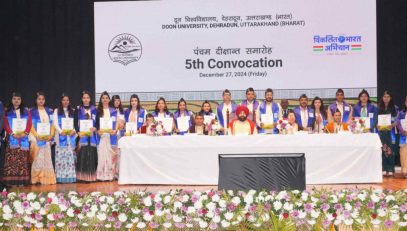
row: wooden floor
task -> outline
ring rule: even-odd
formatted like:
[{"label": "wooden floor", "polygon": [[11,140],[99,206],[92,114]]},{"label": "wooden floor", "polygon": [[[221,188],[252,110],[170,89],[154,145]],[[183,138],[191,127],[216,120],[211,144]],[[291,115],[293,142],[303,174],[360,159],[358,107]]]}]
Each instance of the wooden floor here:
[{"label": "wooden floor", "polygon": [[[122,191],[131,192],[145,190],[154,192],[159,191],[168,191],[172,189],[179,189],[202,190],[217,189],[217,185],[195,186],[197,185],[118,185],[117,181],[112,182],[98,182],[85,184],[85,183],[64,184],[50,185],[34,185],[22,187],[17,187],[11,188],[11,191],[28,192],[66,192],[70,191],[85,192],[92,192],[96,191],[105,193],[109,192]],[[307,185],[307,189],[317,188],[334,189],[352,188],[356,187],[361,188],[375,188],[396,190],[407,189],[407,179],[401,178],[401,174],[396,174],[396,177],[390,178],[384,178],[383,183],[379,184],[347,184],[325,185]]]}]

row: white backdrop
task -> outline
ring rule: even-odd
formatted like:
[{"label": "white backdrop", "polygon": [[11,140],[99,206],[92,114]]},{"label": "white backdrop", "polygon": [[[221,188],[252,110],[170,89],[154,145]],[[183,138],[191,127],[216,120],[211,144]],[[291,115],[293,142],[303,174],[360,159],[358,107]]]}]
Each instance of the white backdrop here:
[{"label": "white backdrop", "polygon": [[[203,1],[177,0],[172,1],[104,2],[95,2],[95,38],[96,92],[106,91],[115,92],[168,92],[191,91],[220,91],[224,89],[241,90],[251,87],[262,89],[269,87],[280,90],[342,88],[376,88],[376,2],[371,0],[307,0],[280,1],[276,0],[207,0]],[[259,59],[275,60],[274,65],[263,67],[221,68],[209,66],[219,61],[250,63]],[[225,49],[234,48],[234,54],[216,54],[218,47]],[[189,69],[187,63],[199,59],[201,64]],[[271,49],[250,50],[261,53],[247,54],[247,48],[265,48]],[[285,15],[278,19],[279,15]]]}]

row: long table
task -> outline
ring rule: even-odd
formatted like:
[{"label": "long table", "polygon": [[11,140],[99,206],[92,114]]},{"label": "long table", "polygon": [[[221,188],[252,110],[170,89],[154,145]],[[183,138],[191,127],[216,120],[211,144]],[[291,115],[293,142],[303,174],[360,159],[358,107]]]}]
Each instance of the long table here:
[{"label": "long table", "polygon": [[140,135],[129,137],[124,137],[119,141],[120,155],[120,167],[119,184],[160,184],[183,185],[218,185],[218,154],[248,154],[271,153],[305,153],[306,163],[306,184],[373,183],[382,182],[382,174],[381,142],[377,134],[300,134],[298,135],[265,135],[243,136],[200,136],[196,135],[151,137]]}]

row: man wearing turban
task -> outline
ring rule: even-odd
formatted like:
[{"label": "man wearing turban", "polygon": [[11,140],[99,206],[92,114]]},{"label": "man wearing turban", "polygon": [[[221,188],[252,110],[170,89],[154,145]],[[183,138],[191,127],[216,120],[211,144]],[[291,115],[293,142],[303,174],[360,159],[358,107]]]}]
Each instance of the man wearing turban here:
[{"label": "man wearing turban", "polygon": [[232,120],[229,125],[230,130],[229,133],[231,135],[248,135],[257,134],[257,131],[255,123],[248,118],[249,114],[249,110],[246,106],[242,105],[237,107],[236,111],[236,115],[237,119]]}]

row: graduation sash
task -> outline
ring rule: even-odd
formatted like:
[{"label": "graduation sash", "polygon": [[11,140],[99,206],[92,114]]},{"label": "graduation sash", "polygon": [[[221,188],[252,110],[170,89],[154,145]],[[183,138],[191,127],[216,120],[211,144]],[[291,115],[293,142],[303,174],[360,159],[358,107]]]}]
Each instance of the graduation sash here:
[{"label": "graduation sash", "polygon": [[[137,113],[138,113],[137,119],[136,124],[137,122],[137,129],[139,129],[143,126],[144,122],[145,114],[145,110],[142,108],[139,109]],[[129,118],[131,111],[131,109],[128,109],[124,112],[125,120],[126,123],[129,122]]]},{"label": "graduation sash", "polygon": [[[37,130],[38,123],[41,123],[41,119],[39,114],[39,110],[35,107],[31,109],[32,124],[33,124],[35,130]],[[52,121],[53,115],[52,117],[53,112],[51,108],[45,107],[45,110],[49,118],[49,122],[52,126]],[[46,145],[47,141],[43,140],[38,140],[37,138],[37,144],[39,148],[43,147]]]},{"label": "graduation sash", "polygon": [[[299,105],[298,107],[294,108],[295,118],[296,116],[296,121],[300,128],[301,127],[302,127],[301,109],[301,108]],[[312,126],[312,122],[315,116],[313,110],[309,107],[307,107],[307,112],[308,116],[307,127],[311,127]]]},{"label": "graduation sash", "polygon": [[[176,128],[178,129],[177,118],[181,117],[181,115],[180,111],[177,110],[174,114],[174,120]],[[184,112],[184,116],[187,117],[191,117],[193,113],[190,111],[185,110]],[[193,122],[191,118],[189,121],[189,127],[193,126],[192,125],[192,121]]]},{"label": "graduation sash", "polygon": [[[29,150],[29,141],[28,136],[22,137],[24,138],[17,139],[10,135],[8,140],[10,148],[13,149],[21,148],[23,150]],[[8,119],[9,126],[13,131],[13,125],[12,121],[17,118],[17,115],[15,111],[13,110],[9,112],[6,115]],[[24,107],[23,112],[24,113],[20,113],[20,119],[26,119],[28,125],[28,109]]]},{"label": "graduation sash", "polygon": [[[377,121],[377,112],[378,114],[377,108],[373,105],[369,103],[366,107],[367,111],[367,117],[369,117],[370,123],[370,132],[374,132],[374,130],[376,126],[375,122]],[[361,104],[360,105],[359,103],[355,105],[353,111],[353,116],[356,117],[361,117],[362,109],[363,108]]]},{"label": "graduation sash", "polygon": [[[350,110],[351,106],[348,103],[344,101],[343,104],[343,109],[342,122],[348,122],[350,114],[351,108]],[[337,108],[337,106],[336,102],[332,104],[329,107],[331,113],[333,116]],[[348,108],[348,110],[345,109]]]},{"label": "graduation sash", "polygon": [[[171,118],[172,116],[173,115],[169,112],[164,112],[164,118]],[[153,116],[154,117],[158,117],[159,113],[160,112],[155,112],[155,111],[151,113]]]},{"label": "graduation sash", "polygon": [[[273,114],[272,115],[274,124],[275,123],[277,123],[279,119],[279,107],[277,103],[273,102],[272,103],[272,110]],[[261,119],[261,115],[267,114],[266,112],[267,106],[266,102],[264,102],[260,104],[259,108],[260,116],[260,121]],[[265,130],[261,128],[259,131],[259,133],[264,133],[265,131]],[[276,128],[274,128],[274,133],[277,134],[278,134],[278,129]]]},{"label": "graduation sash", "polygon": [[[110,117],[110,118],[112,121],[112,130],[115,130],[117,122],[117,110],[113,108],[109,107]],[[117,145],[118,139],[117,134],[112,135],[111,133],[110,136],[110,143],[113,148],[117,147]],[[98,137],[97,144],[99,145],[101,137],[98,133]],[[102,118],[101,116],[100,118]]]},{"label": "graduation sash", "polygon": [[[72,135],[73,136],[59,134],[59,146],[61,147],[65,147],[69,146],[73,149],[75,148],[76,140],[76,134]],[[58,113],[58,121],[57,121],[60,128],[62,129],[62,118],[69,118],[73,119],[73,116],[66,117],[64,112],[62,115]]]},{"label": "graduation sash", "polygon": [[[259,102],[257,100],[253,100],[253,111],[257,110],[258,105],[259,107]],[[247,100],[243,100],[241,103],[241,105],[246,106],[248,105],[248,101]]]},{"label": "graduation sash", "polygon": [[[223,110],[224,104],[223,102],[218,106],[217,111],[218,117],[219,123],[220,123],[222,127],[227,127],[225,126],[226,118],[223,118],[223,112],[222,114]],[[235,103],[231,102],[232,111],[229,112],[229,115],[236,112],[237,106]]]},{"label": "graduation sash", "polygon": [[[403,144],[407,144],[407,140],[405,135],[400,132],[404,130],[400,130],[402,129],[401,125],[400,123],[400,127],[401,129],[399,129],[400,133],[400,142],[398,143]],[[406,112],[402,111],[400,111],[399,113],[398,120],[399,124],[401,120],[406,118],[405,115],[406,117]]]},{"label": "graduation sash", "polygon": [[[80,127],[80,120],[85,120],[89,119],[93,121],[93,127],[95,127],[96,121],[96,114],[97,112],[95,106],[91,105],[89,109],[91,114],[90,118],[87,118],[87,116],[86,109],[82,106],[78,107],[78,127]],[[95,132],[91,132],[93,133],[88,137],[87,136],[80,138],[80,142],[81,146],[86,146],[90,144],[92,146],[96,147],[97,143],[97,138]]]}]

